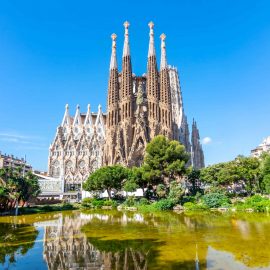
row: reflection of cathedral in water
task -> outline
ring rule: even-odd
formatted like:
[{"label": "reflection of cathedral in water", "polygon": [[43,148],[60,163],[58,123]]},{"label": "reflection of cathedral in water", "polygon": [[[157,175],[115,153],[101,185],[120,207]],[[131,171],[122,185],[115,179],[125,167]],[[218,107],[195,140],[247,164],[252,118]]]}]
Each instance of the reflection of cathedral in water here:
[{"label": "reflection of cathedral in water", "polygon": [[81,232],[81,228],[89,222],[91,218],[103,218],[99,215],[86,215],[88,216],[77,213],[78,216],[65,216],[59,215],[59,218],[55,221],[45,225],[44,230],[44,246],[43,257],[47,264],[48,268],[52,270],[73,269],[89,269],[93,270],[102,269],[129,269],[144,270],[148,269],[148,257],[152,255],[151,250],[147,250],[145,251],[139,250],[140,243],[135,241],[135,249],[133,248],[134,244],[132,241],[110,241],[103,241],[96,238],[87,238],[85,234]]}]

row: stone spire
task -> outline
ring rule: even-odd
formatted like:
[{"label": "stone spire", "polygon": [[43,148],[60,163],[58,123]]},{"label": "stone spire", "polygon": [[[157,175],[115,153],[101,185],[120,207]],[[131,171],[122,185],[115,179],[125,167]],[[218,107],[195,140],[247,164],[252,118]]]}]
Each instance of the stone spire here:
[{"label": "stone spire", "polygon": [[128,21],[125,21],[123,25],[124,25],[125,29],[125,37],[124,42],[123,53],[123,57],[128,56],[130,56],[130,52],[129,39],[129,31],[128,33],[129,25],[130,25]]},{"label": "stone spire", "polygon": [[117,38],[116,34],[112,34],[111,36],[112,40],[112,48],[110,66],[110,72],[108,88],[108,93],[107,106],[108,114],[107,127],[113,126],[117,124],[118,120],[118,112],[119,92],[119,81],[118,77],[119,77],[117,65],[116,54],[116,38]]},{"label": "stone spire", "polygon": [[117,69],[117,65],[116,50],[116,40],[117,36],[116,34],[112,34],[111,36],[112,40],[112,50],[111,57],[110,66],[110,70],[115,69]]},{"label": "stone spire", "polygon": [[62,128],[64,126],[70,126],[71,124],[69,112],[69,105],[67,104],[66,103],[64,116],[63,118],[61,126],[62,124]]},{"label": "stone spire", "polygon": [[131,58],[130,54],[129,41],[129,34],[128,30],[130,25],[127,21],[124,23],[125,33],[125,37],[123,53],[122,62],[122,66],[121,87],[121,97],[120,97],[122,105],[121,113],[122,115],[121,119],[123,119],[130,118],[132,113],[132,91],[133,87],[132,74]]},{"label": "stone spire", "polygon": [[204,155],[201,143],[200,144],[200,139],[199,130],[198,130],[196,121],[193,118],[192,131],[192,136],[191,140],[192,144],[192,162],[193,168],[198,169],[205,167],[204,159]]},{"label": "stone spire", "polygon": [[160,81],[159,80],[160,89],[160,101],[159,105],[160,111],[160,116],[161,128],[163,135],[167,136],[167,137],[172,139],[173,137],[172,126],[172,118],[171,97],[170,80],[169,76],[169,72],[167,66],[166,59],[166,55],[165,40],[166,36],[167,35],[163,34],[160,36],[161,42],[161,55],[160,76],[159,75]]},{"label": "stone spire", "polygon": [[81,122],[80,107],[78,104],[76,107],[76,111],[73,123],[73,126],[81,126],[82,122]]},{"label": "stone spire", "polygon": [[158,75],[157,64],[154,46],[154,34],[153,30],[154,24],[153,22],[150,22],[148,25],[150,29],[149,37],[150,35],[149,44],[148,58],[147,69],[147,76],[148,74],[147,81],[147,89],[148,95],[153,97],[157,99],[159,99],[158,79]]},{"label": "stone spire", "polygon": [[155,52],[154,39],[154,32],[153,30],[154,24],[151,20],[148,25],[150,29],[149,38],[150,36],[149,43],[148,57],[153,56],[155,56]]},{"label": "stone spire", "polygon": [[163,32],[163,35],[162,33],[160,37],[161,39],[161,55],[160,70],[166,69],[167,67],[166,51],[165,41],[166,37],[166,36]]},{"label": "stone spire", "polygon": [[90,104],[88,104],[87,108],[87,112],[84,123],[84,126],[88,126],[86,125],[92,126],[91,110]]},{"label": "stone spire", "polygon": [[159,77],[155,52],[154,43],[154,34],[153,30],[154,24],[155,23],[151,22],[148,25],[150,29],[149,38],[150,36],[149,43],[148,57],[147,68],[147,89],[148,109],[149,131],[150,139],[151,139],[159,133],[160,112],[159,109]]}]

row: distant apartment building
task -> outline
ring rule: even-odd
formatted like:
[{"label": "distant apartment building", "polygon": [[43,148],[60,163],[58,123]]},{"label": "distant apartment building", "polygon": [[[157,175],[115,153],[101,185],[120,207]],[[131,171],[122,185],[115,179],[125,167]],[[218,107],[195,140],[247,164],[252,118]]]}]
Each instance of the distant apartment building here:
[{"label": "distant apartment building", "polygon": [[3,154],[0,151],[0,169],[5,168],[9,168],[16,169],[20,168],[26,173],[30,171],[32,171],[32,166],[26,162],[27,161],[23,158],[14,157],[13,155],[9,155]]},{"label": "distant apartment building", "polygon": [[251,150],[251,156],[254,157],[260,157],[262,153],[267,152],[265,153],[270,153],[270,136],[269,136],[263,140],[261,144],[258,145],[255,149]]}]

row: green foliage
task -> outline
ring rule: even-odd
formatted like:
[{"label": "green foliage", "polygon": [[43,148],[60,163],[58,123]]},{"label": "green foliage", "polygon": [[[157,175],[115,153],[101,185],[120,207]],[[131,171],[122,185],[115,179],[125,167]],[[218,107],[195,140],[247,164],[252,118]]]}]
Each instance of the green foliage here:
[{"label": "green foliage", "polygon": [[127,179],[128,175],[128,170],[122,166],[118,165],[113,165],[115,166],[108,166],[100,168],[90,175],[83,185],[83,189],[87,191],[96,191],[103,192],[106,190],[110,200],[111,198],[111,194],[112,190],[118,191],[122,188],[124,180]]},{"label": "green foliage", "polygon": [[147,186],[147,177],[145,175],[144,167],[132,167],[132,168],[128,170],[128,181],[131,181],[132,183],[136,183],[137,187],[138,189],[138,187],[142,189],[144,192],[144,190]]},{"label": "green foliage", "polygon": [[123,205],[127,207],[131,207],[136,205],[136,201],[135,196],[131,196],[127,197],[127,198],[123,204]]},{"label": "green foliage", "polygon": [[166,195],[166,188],[164,184],[158,184],[156,188],[156,192],[159,198],[164,198]]},{"label": "green foliage", "polygon": [[40,188],[39,186],[37,177],[30,172],[23,176],[21,169],[0,169],[0,185],[1,183],[0,192],[0,211],[2,210],[4,211],[13,209],[20,202],[24,203],[28,201],[32,198],[37,197],[40,192]]},{"label": "green foliage", "polygon": [[61,206],[62,208],[62,210],[73,210],[74,208],[72,204],[68,202],[63,202]]},{"label": "green foliage", "polygon": [[202,181],[213,185],[219,185],[224,186],[231,185],[235,183],[239,183],[242,181],[248,194],[254,193],[255,192],[260,191],[261,187],[261,179],[260,160],[256,158],[252,157],[248,157],[238,156],[235,160],[228,162],[221,163],[209,166],[201,170],[201,175],[200,177]]},{"label": "green foliage", "polygon": [[185,210],[190,211],[195,211],[199,210],[203,211],[204,210],[208,210],[209,208],[208,206],[202,203],[196,203],[190,202],[186,202],[185,204],[184,202],[184,206],[183,204]]},{"label": "green foliage", "polygon": [[147,144],[145,157],[143,166],[144,176],[148,181],[151,184],[155,185],[159,184],[163,184],[165,179],[177,179],[182,176],[186,173],[186,163],[189,159],[189,155],[185,152],[185,147],[177,141],[172,141],[168,140],[165,136],[161,135],[154,137],[151,142]]},{"label": "green foliage", "polygon": [[178,203],[183,195],[184,194],[184,190],[183,189],[176,181],[172,181],[170,184],[169,190],[169,194],[168,194],[167,198],[172,200],[176,203]]},{"label": "green foliage", "polygon": [[139,201],[139,205],[149,205],[149,201],[145,198],[141,198]]},{"label": "green foliage", "polygon": [[192,194],[190,195],[194,195],[198,192],[201,192],[200,185],[199,187],[200,180],[199,182],[200,178],[200,171],[198,170],[192,169],[188,175],[188,181],[191,185],[192,186],[189,192],[190,193]]},{"label": "green foliage", "polygon": [[93,199],[91,204],[93,208],[98,209],[102,207],[103,205],[104,207],[104,200],[100,199]]},{"label": "green foliage", "polygon": [[183,196],[181,199],[181,204],[183,205],[188,202],[190,202],[195,203],[196,201],[195,197],[193,196]]},{"label": "green foliage", "polygon": [[126,181],[123,187],[124,191],[129,192],[135,192],[137,189],[139,187],[134,179],[129,179],[131,180]]},{"label": "green foliage", "polygon": [[270,194],[270,156],[269,154],[265,154],[262,158],[263,158],[262,161],[262,179],[263,177],[262,184],[263,190],[266,194]]},{"label": "green foliage", "polygon": [[160,211],[169,210],[173,209],[173,208],[176,204],[174,200],[170,199],[164,199],[160,200],[154,203],[153,205],[156,210],[162,210]]},{"label": "green foliage", "polygon": [[104,200],[103,205],[104,206],[110,206],[114,208],[118,207],[117,206],[117,202],[113,200]]},{"label": "green foliage", "polygon": [[92,206],[92,204],[93,198],[84,198],[81,203],[81,206],[84,208],[91,208]]},{"label": "green foliage", "polygon": [[263,197],[259,195],[255,195],[248,198],[243,202],[237,202],[235,205],[236,209],[240,211],[244,211],[248,209],[252,209],[257,212],[269,212],[270,210],[270,200],[267,198]]},{"label": "green foliage", "polygon": [[222,207],[230,205],[230,201],[228,197],[226,195],[219,193],[210,193],[203,196],[202,199],[205,205],[206,205],[210,208],[215,208]]}]

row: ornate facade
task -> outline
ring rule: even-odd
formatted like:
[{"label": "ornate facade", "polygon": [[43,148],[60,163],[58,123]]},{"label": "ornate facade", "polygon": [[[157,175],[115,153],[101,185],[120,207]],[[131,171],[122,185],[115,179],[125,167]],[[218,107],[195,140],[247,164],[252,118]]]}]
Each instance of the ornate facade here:
[{"label": "ornate facade", "polygon": [[180,81],[177,69],[168,65],[166,55],[165,34],[161,34],[161,56],[160,67],[158,70],[154,39],[154,24],[150,22],[149,42],[147,66],[147,73],[141,76],[136,76],[132,71],[131,57],[129,43],[129,22],[124,22],[125,32],[124,46],[122,58],[122,71],[118,71],[116,52],[116,35],[112,34],[112,48],[109,79],[107,107],[108,111],[106,126],[106,142],[104,148],[104,164],[113,164],[120,163],[127,166],[141,165],[146,145],[151,139],[157,135],[162,134],[171,139],[179,140],[185,147],[192,157],[190,161],[196,168],[204,167],[204,160],[202,148],[199,139],[199,131],[194,129],[191,146],[187,118],[184,112]]},{"label": "ornate facade", "polygon": [[62,190],[66,192],[71,191],[80,191],[82,182],[88,177],[90,173],[101,166],[102,162],[102,149],[105,138],[105,125],[106,117],[102,112],[100,105],[98,109],[98,113],[91,113],[89,104],[86,114],[80,113],[80,108],[78,105],[74,117],[71,117],[69,113],[69,107],[67,104],[62,123],[57,129],[56,135],[54,140],[50,147],[48,164],[49,176],[56,178],[61,178],[64,184]]},{"label": "ornate facade", "polygon": [[177,69],[168,65],[166,55],[165,34],[161,34],[161,55],[160,68],[158,68],[154,40],[154,24],[150,22],[149,42],[147,66],[147,73],[137,77],[133,72],[132,67],[129,39],[129,22],[124,22],[125,35],[122,59],[122,71],[118,70],[116,50],[116,35],[112,33],[112,47],[109,76],[107,103],[107,114],[102,114],[100,106],[97,114],[90,113],[90,105],[86,114],[81,114],[78,106],[74,118],[70,117],[67,105],[61,126],[57,130],[56,136],[50,148],[49,163],[49,176],[62,178],[65,183],[65,191],[79,189],[83,180],[87,178],[90,173],[100,166],[120,163],[127,166],[139,166],[142,162],[146,144],[157,135],[162,134],[170,139],[179,140],[191,155],[190,163],[196,168],[204,167],[203,151],[200,142],[199,133],[197,125],[193,125],[191,144],[187,118],[184,111],[179,75]]}]

